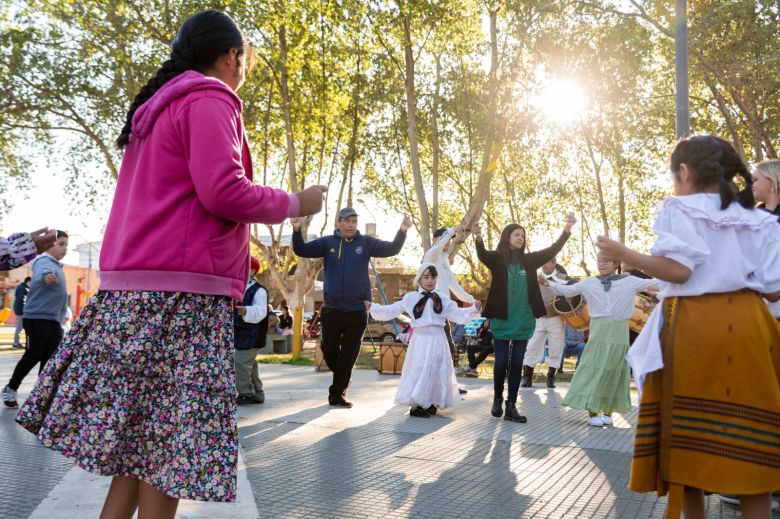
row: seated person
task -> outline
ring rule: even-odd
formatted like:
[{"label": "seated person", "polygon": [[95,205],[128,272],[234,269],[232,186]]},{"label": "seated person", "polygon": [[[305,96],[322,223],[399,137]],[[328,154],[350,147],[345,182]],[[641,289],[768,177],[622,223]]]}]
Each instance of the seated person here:
[{"label": "seated person", "polygon": [[465,335],[466,331],[465,330],[465,326],[460,324],[455,324],[452,330],[452,339],[454,344],[459,345],[465,344],[465,339],[466,341]]},{"label": "seated person", "polygon": [[469,364],[464,370],[466,376],[471,377],[478,377],[476,370],[477,366],[486,359],[488,355],[494,353],[493,340],[493,335],[489,328],[489,320],[485,319],[477,332],[477,343],[467,346],[467,352]]},{"label": "seated person", "polygon": [[585,332],[576,330],[566,323],[564,324],[565,332],[565,339],[564,350],[561,361],[561,371],[563,364],[563,359],[568,356],[577,355],[577,361],[575,368],[579,365],[581,355],[586,346]]}]

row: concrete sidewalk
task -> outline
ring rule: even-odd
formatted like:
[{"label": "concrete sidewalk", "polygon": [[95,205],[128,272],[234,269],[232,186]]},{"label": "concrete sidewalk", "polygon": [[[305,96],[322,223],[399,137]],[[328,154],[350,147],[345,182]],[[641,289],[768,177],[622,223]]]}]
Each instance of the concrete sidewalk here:
[{"label": "concrete sidewalk", "polygon": [[[563,383],[556,391],[538,387],[521,390],[519,409],[529,420],[527,424],[515,424],[489,416],[493,384],[479,379],[461,379],[461,385],[469,390],[459,408],[428,419],[408,417],[408,409],[392,405],[398,377],[364,370],[355,371],[350,398],[356,403],[353,409],[330,408],[325,401],[331,373],[316,374],[313,368],[266,365],[260,366],[267,397],[266,404],[239,407],[239,430],[245,467],[239,474],[248,484],[240,484],[238,504],[202,504],[182,501],[178,517],[283,518],[504,518],[531,517],[558,518],[662,518],[666,501],[651,494],[635,494],[626,489],[631,456],[634,414],[615,417],[615,427],[599,429],[586,425],[586,413],[565,409],[559,404],[567,388]],[[86,474],[62,457],[38,445],[34,437],[13,422],[14,410],[4,409],[0,413],[1,517],[97,517],[110,479]],[[708,517],[739,517],[735,509],[712,497],[708,501]],[[0,376],[4,385],[21,353],[0,351]],[[32,374],[21,388],[19,400],[23,400],[34,381]]]}]

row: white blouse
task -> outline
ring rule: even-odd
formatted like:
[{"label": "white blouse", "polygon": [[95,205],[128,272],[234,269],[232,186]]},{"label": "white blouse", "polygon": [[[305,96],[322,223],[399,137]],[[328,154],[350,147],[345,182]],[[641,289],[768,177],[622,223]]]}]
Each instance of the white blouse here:
[{"label": "white blouse", "polygon": [[455,227],[450,227],[445,232],[436,242],[424,255],[422,262],[424,263],[428,262],[433,263],[436,267],[438,272],[436,290],[447,294],[448,300],[450,290],[459,300],[471,305],[474,303],[474,298],[463,289],[451,269],[449,255],[449,253],[443,250],[446,245],[455,235]]},{"label": "white blouse", "polygon": [[[747,209],[734,202],[724,210],[720,210],[720,196],[713,193],[701,193],[692,195],[665,198],[660,204],[653,228],[658,238],[649,252],[654,256],[662,256],[675,260],[691,269],[691,277],[684,283],[679,284],[660,281],[659,299],[674,296],[693,296],[708,293],[723,293],[747,288],[760,292],[774,292],[780,290],[780,226],[775,215],[763,211]],[[647,374],[663,368],[660,332],[662,321],[662,305],[658,304],[627,355],[640,390]]]},{"label": "white blouse", "polygon": [[634,276],[628,276],[617,280],[613,280],[609,292],[605,291],[602,283],[597,277],[592,276],[572,285],[562,285],[555,283],[550,283],[549,288],[559,294],[569,297],[580,294],[584,296],[587,301],[590,318],[597,317],[604,317],[615,320],[627,320],[633,315],[635,294],[649,287],[658,287],[658,281],[654,279],[644,279]]},{"label": "white blouse", "polygon": [[735,291],[746,288],[762,293],[780,290],[780,226],[775,215],[764,211],[746,209],[734,202],[726,210],[720,210],[720,198],[718,194],[702,193],[692,195],[666,198],[661,202],[653,228],[658,238],[650,250],[651,255],[670,258],[688,267],[692,271],[689,280],[682,284],[660,281],[661,292],[658,297],[679,296],[693,296],[708,293],[719,293]]},{"label": "white blouse", "polygon": [[413,312],[414,307],[423,296],[421,288],[417,291],[405,294],[401,300],[388,305],[371,304],[370,313],[375,319],[382,321],[390,320],[405,312],[412,318],[411,325],[413,329],[435,326],[443,328],[447,320],[459,324],[467,324],[471,319],[479,317],[480,311],[474,306],[459,308],[456,303],[443,293],[437,290],[443,305],[441,314],[435,313],[433,309],[433,300],[429,298],[420,317],[415,319]]}]

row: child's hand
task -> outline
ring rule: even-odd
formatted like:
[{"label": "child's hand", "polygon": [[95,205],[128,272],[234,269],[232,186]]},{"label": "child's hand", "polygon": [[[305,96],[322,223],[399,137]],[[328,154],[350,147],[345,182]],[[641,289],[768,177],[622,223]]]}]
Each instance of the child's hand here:
[{"label": "child's hand", "polygon": [[364,304],[367,310],[371,311],[370,310],[373,303],[370,301],[364,300]]},{"label": "child's hand", "polygon": [[32,239],[36,246],[37,251],[39,254],[44,252],[52,246],[56,240],[56,231],[45,228],[40,229],[30,233]]},{"label": "child's hand", "polygon": [[541,286],[549,286],[550,283],[548,279],[542,276],[538,276],[538,280]]},{"label": "child's hand", "polygon": [[475,223],[471,228],[471,232],[475,238],[476,239],[480,239],[482,238],[481,231],[481,226],[477,223]]},{"label": "child's hand", "polygon": [[613,260],[618,261],[622,261],[629,250],[628,248],[619,242],[611,239],[605,236],[599,235],[596,240],[596,245],[604,255]]},{"label": "child's hand", "polygon": [[247,312],[246,307],[244,306],[236,306],[235,308],[237,313],[241,316],[245,316]]},{"label": "child's hand", "polygon": [[324,194],[327,190],[327,187],[322,185],[314,185],[294,194],[299,198],[300,205],[299,216],[307,216],[319,213],[322,208]]},{"label": "child's hand", "polygon": [[58,281],[56,275],[52,273],[50,273],[43,277],[44,282],[48,285],[53,285],[58,283]]},{"label": "child's hand", "polygon": [[301,227],[301,219],[297,217],[290,219],[290,222],[294,231],[298,231]]}]

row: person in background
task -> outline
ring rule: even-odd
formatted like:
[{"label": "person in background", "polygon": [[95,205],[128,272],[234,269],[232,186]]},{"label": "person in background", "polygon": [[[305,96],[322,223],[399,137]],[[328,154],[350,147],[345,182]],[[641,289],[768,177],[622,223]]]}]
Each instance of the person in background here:
[{"label": "person in background", "polygon": [[64,319],[68,300],[65,275],[61,261],[67,252],[68,236],[64,231],[57,230],[55,243],[45,252],[34,260],[31,265],[32,272],[30,289],[24,309],[23,322],[28,347],[14,369],[12,377],[2,391],[2,398],[5,405],[14,408],[18,407],[17,398],[17,391],[22,382],[35,365],[39,363],[39,372],[43,370],[48,361],[54,353],[63,337],[62,323]]},{"label": "person in background", "polygon": [[[436,289],[450,297],[450,294],[454,295],[458,300],[467,305],[474,305],[474,299],[460,284],[451,269],[449,253],[450,242],[457,234],[465,231],[465,227],[458,226],[438,229],[433,233],[434,243],[425,253],[422,261],[432,263],[437,267],[438,275]],[[455,344],[450,328],[450,322],[445,325],[445,331],[454,367],[457,367],[457,358]],[[467,390],[459,388],[459,394],[466,394]]]},{"label": "person in background", "polygon": [[65,315],[62,322],[63,336],[68,334],[72,327],[73,313],[70,307],[66,305]]},{"label": "person in background", "polygon": [[565,332],[565,340],[564,351],[561,360],[561,364],[559,372],[562,372],[564,358],[568,356],[575,355],[577,356],[577,361],[574,369],[579,366],[581,356],[586,346],[584,331],[579,331],[570,326],[566,323],[564,326]]},{"label": "person in background", "polygon": [[250,260],[250,276],[240,305],[236,305],[234,311],[236,388],[237,392],[237,404],[262,404],[265,400],[263,385],[258,373],[258,364],[256,358],[259,351],[258,345],[264,345],[267,334],[269,315],[268,293],[266,288],[255,280],[260,267],[260,261],[254,255]]},{"label": "person in background", "polygon": [[[521,379],[520,387],[531,387],[535,365],[544,361],[544,350],[546,344],[548,351],[547,361],[548,369],[546,384],[548,388],[555,388],[555,374],[562,362],[562,355],[564,347],[564,318],[553,309],[553,304],[557,294],[542,284],[539,285],[546,312],[543,316],[536,318],[534,333],[528,342],[523,361],[523,375]],[[542,273],[539,277],[553,283],[566,284],[570,281],[566,275],[559,272],[556,258],[555,256],[541,266]]]},{"label": "person in background", "polygon": [[467,346],[468,365],[464,370],[466,376],[474,378],[479,377],[476,369],[490,354],[494,353],[493,336],[489,326],[491,321],[485,319],[477,332],[477,344]]},{"label": "person in background", "polygon": [[24,280],[15,290],[14,299],[13,310],[16,318],[16,322],[13,343],[13,348],[18,349],[25,347],[20,342],[20,334],[23,329],[23,316],[24,308],[29,290],[31,277],[27,276]]},{"label": "person in background", "polygon": [[6,271],[15,269],[29,262],[37,255],[46,251],[53,245],[57,238],[56,231],[45,228],[29,233],[17,233],[13,234],[7,238],[0,236],[0,271]]},{"label": "person in background", "polygon": [[371,299],[371,286],[368,273],[368,265],[372,257],[390,257],[400,253],[412,222],[409,216],[404,217],[393,241],[389,242],[361,234],[357,230],[358,214],[352,207],[341,208],[338,214],[337,229],[331,234],[305,243],[301,229],[301,221],[297,217],[291,220],[293,231],[292,241],[294,253],[299,257],[310,258],[323,258],[324,268],[324,299],[321,315],[322,331],[321,336],[323,357],[333,374],[333,382],[329,388],[328,403],[332,406],[351,408],[353,404],[344,398],[351,380],[351,373],[358,356],[367,321],[367,315],[364,301]]},{"label": "person in background", "polygon": [[286,344],[286,348],[288,351],[291,350],[292,341],[293,337],[293,318],[289,311],[289,307],[286,305],[282,305],[282,314],[279,318],[279,329],[281,334],[285,336]]}]

